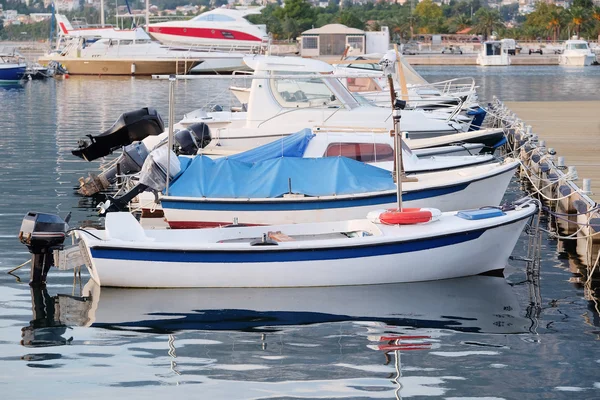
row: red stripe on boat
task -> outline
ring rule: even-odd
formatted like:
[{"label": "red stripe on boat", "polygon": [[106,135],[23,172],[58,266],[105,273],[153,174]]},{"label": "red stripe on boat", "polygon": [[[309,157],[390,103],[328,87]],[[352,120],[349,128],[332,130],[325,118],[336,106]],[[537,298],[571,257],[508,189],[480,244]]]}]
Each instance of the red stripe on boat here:
[{"label": "red stripe on boat", "polygon": [[149,26],[149,32],[151,32],[169,35],[190,37],[223,40],[261,41],[261,39],[253,35],[233,30],[223,29],[198,28],[188,27],[155,27]]}]

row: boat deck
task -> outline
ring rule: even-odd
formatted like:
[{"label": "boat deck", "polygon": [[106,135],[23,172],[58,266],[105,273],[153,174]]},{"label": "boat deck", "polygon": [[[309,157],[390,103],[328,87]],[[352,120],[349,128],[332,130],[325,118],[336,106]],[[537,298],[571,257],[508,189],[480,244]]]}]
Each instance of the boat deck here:
[{"label": "boat deck", "polygon": [[532,126],[532,131],[538,135],[540,140],[545,140],[547,148],[554,148],[557,152],[557,156],[565,156],[566,166],[576,166],[579,178],[576,182],[579,187],[583,187],[581,179],[588,178],[592,180],[592,193],[591,197],[595,202],[600,202],[600,117],[594,118],[600,109],[600,101],[572,101],[570,102],[505,102],[508,108],[516,113],[523,121]]}]

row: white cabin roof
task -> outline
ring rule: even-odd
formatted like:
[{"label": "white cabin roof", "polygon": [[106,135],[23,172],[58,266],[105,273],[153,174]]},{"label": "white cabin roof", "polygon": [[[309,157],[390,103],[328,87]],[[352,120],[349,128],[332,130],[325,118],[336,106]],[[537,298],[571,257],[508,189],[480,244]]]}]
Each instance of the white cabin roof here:
[{"label": "white cabin roof", "polygon": [[297,57],[280,57],[258,56],[253,56],[251,57],[244,57],[244,62],[247,66],[255,71],[269,71],[292,72],[317,73],[331,73],[335,70],[331,65],[322,61]]},{"label": "white cabin roof", "polygon": [[302,32],[302,35],[310,35],[331,34],[348,34],[361,35],[366,33],[362,30],[348,27],[342,24],[329,24],[320,28],[316,28],[312,29]]}]

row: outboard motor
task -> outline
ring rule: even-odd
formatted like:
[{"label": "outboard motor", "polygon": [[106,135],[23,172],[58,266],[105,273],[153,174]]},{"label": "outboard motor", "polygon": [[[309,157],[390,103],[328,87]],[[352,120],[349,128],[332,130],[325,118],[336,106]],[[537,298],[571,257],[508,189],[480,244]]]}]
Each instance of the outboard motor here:
[{"label": "outboard motor", "polygon": [[177,147],[176,151],[178,155],[194,155],[198,150],[207,146],[212,139],[208,125],[204,123],[196,123],[191,125],[186,129],[181,130],[175,133],[174,137]]},{"label": "outboard motor", "polygon": [[32,254],[31,263],[31,272],[30,285],[33,286],[45,285],[47,274],[50,268],[54,263],[53,250],[62,250],[68,227],[68,222],[70,215],[64,220],[57,215],[44,213],[29,212],[23,219],[19,235],[19,240],[28,247],[29,252]]},{"label": "outboard motor", "polygon": [[122,114],[116,122],[108,130],[97,136],[87,135],[91,142],[80,140],[78,148],[72,151],[72,154],[89,161],[111,154],[114,150],[145,138],[151,135],[158,135],[164,131],[164,124],[161,117],[155,109],[151,108],[142,108],[142,109]]},{"label": "outboard motor", "polygon": [[99,175],[90,174],[88,178],[79,178],[80,186],[78,193],[85,196],[90,196],[104,190],[108,189],[111,184],[117,181],[117,175],[124,174],[133,174],[140,171],[145,160],[149,153],[148,149],[143,142],[137,142],[124,147],[123,153],[112,167],[104,171]]},{"label": "outboard motor", "polygon": [[[156,193],[160,192],[166,188],[167,184],[167,160],[169,151],[167,146],[161,146],[151,152],[144,162],[140,176],[139,183],[129,191],[120,197],[115,198],[107,195],[107,201],[98,205],[101,213],[126,210],[127,206],[131,200],[141,193],[149,189]],[[175,154],[171,150],[169,173],[169,179],[171,180],[177,176],[181,169],[179,160]]]}]

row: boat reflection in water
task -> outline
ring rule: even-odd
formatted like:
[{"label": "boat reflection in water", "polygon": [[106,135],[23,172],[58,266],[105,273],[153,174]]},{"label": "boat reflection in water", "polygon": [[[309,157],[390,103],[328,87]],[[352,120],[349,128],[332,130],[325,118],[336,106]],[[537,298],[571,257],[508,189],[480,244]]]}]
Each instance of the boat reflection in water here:
[{"label": "boat reflection in water", "polygon": [[269,327],[348,321],[362,322],[367,321],[419,328],[447,329],[464,332],[509,334],[526,332],[529,322],[520,316],[520,308],[511,286],[501,277],[476,276],[466,278],[417,283],[334,287],[321,288],[241,289],[132,289],[100,288],[92,279],[83,287],[82,296],[58,295],[50,298],[45,288],[32,289],[34,317],[29,330],[71,325],[128,330],[149,330],[159,333],[171,333],[183,330],[232,330],[249,331]]},{"label": "boat reflection in water", "polygon": [[[489,336],[526,333],[531,321],[522,317],[517,298],[511,286],[501,277],[476,276],[452,280],[405,284],[316,288],[256,289],[160,289],[154,290],[101,288],[91,280],[83,287],[80,298],[67,295],[48,296],[46,289],[34,289],[32,300],[36,316],[30,327],[23,329],[40,340],[51,332],[56,345],[68,343],[65,333],[67,326],[85,326],[95,330],[84,335],[79,327],[73,330],[74,345],[84,346],[77,336],[93,337],[96,345],[108,339],[99,352],[114,355],[104,360],[124,382],[114,383],[126,385],[152,380],[151,390],[166,390],[173,383],[205,383],[208,398],[262,398],[265,390],[282,397],[300,389],[305,397],[389,397],[444,393],[451,380],[439,363],[449,359],[434,354],[449,347],[456,351],[453,335],[474,333],[478,338],[466,342],[498,342]],[[467,353],[488,355],[489,350],[471,346]],[[134,370],[128,367],[133,364],[140,366]],[[191,390],[196,385],[182,385]],[[405,366],[403,372],[400,363],[401,357]]]}]

